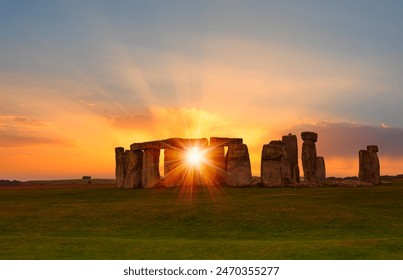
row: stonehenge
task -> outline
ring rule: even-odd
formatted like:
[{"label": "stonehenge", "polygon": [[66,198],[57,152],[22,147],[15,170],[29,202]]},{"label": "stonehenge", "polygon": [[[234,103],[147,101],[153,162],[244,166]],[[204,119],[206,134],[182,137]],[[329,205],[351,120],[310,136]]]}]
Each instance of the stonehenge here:
[{"label": "stonehenge", "polygon": [[[130,144],[130,150],[124,151],[124,147],[119,147],[115,148],[116,167],[116,184],[117,188],[151,188],[163,186],[168,187],[179,187],[185,185],[199,186],[206,185],[218,186],[225,184],[232,186],[243,186],[249,184],[252,180],[251,167],[248,149],[241,138],[210,137],[210,142],[205,138],[196,139],[174,138]],[[186,158],[188,151],[193,148],[198,148],[205,158],[201,162],[197,164],[197,168],[191,166],[186,162]],[[164,150],[164,177],[161,179],[160,168],[160,160],[161,150]],[[225,148],[229,149],[225,155]]]},{"label": "stonehenge", "polygon": [[[130,144],[130,150],[126,150],[122,147],[115,147],[115,157],[116,167],[115,172],[117,188],[122,189],[155,188],[154,187],[220,186],[241,187],[255,185],[266,187],[305,186],[314,186],[323,185],[326,179],[325,157],[317,156],[316,145],[318,134],[310,131],[305,131],[300,134],[303,141],[301,155],[302,168],[304,173],[303,182],[301,182],[298,160],[298,147],[297,136],[290,134],[282,136],[282,140],[271,141],[262,147],[260,171],[260,179],[252,177],[251,163],[248,147],[241,138],[210,137],[210,139],[202,138],[189,139],[183,138],[174,138]],[[369,145],[367,149],[359,151],[359,184],[380,185],[380,164],[378,156],[378,145]],[[196,162],[192,162],[188,157],[194,150],[202,155]],[[160,158],[163,154],[163,177],[160,173]]]},{"label": "stonehenge", "polygon": [[[298,163],[298,149],[297,136],[290,134],[283,136],[281,141],[272,141],[268,144],[264,145],[262,150],[261,165],[261,184],[266,187],[296,185],[300,184],[300,173]],[[317,157],[315,141],[316,142],[318,138],[317,133],[308,131],[300,133],[303,141],[301,156],[304,174],[304,183],[313,184],[322,183],[326,178],[325,162],[323,157]]]},{"label": "stonehenge", "polygon": [[380,166],[379,159],[377,154],[378,150],[378,146],[374,145],[369,145],[371,146],[367,146],[367,150],[360,150],[359,153],[359,176],[358,176],[360,181],[377,185],[380,184]]}]

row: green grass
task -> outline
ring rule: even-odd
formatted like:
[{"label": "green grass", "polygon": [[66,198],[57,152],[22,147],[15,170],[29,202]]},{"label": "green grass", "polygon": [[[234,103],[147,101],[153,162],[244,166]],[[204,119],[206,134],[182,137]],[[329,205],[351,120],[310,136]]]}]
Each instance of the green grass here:
[{"label": "green grass", "polygon": [[403,259],[403,183],[397,182],[390,185],[372,187],[272,188],[216,188],[211,190],[204,188],[195,189],[192,194],[175,189],[154,189],[120,190],[100,185],[65,188],[50,188],[26,189],[19,187],[11,188],[0,188],[0,259]]}]

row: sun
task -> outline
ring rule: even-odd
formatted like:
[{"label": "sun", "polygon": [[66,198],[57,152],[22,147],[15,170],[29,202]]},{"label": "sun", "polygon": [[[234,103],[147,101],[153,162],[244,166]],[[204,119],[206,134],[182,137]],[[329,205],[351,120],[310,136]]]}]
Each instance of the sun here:
[{"label": "sun", "polygon": [[199,166],[203,160],[203,155],[202,151],[200,151],[198,147],[192,147],[187,151],[186,158],[187,163],[192,166]]}]

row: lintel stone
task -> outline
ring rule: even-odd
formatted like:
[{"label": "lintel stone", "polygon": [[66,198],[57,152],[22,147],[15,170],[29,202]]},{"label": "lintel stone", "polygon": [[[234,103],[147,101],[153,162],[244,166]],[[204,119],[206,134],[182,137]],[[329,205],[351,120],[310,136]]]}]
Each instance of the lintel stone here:
[{"label": "lintel stone", "polygon": [[210,137],[210,146],[226,146],[243,144],[243,139],[241,138],[235,138],[217,137]]}]

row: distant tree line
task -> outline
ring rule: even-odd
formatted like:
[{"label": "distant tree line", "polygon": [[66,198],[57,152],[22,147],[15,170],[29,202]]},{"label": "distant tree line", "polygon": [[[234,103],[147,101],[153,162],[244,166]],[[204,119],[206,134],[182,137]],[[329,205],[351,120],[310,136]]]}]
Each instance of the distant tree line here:
[{"label": "distant tree line", "polygon": [[[395,180],[399,180],[403,179],[403,174],[398,174],[400,175],[392,176],[388,175],[384,175],[380,176],[381,180],[388,181]],[[344,180],[348,180],[357,181],[358,179],[358,177],[356,176],[352,176],[350,177],[327,177],[327,180],[333,180],[337,181]]]},{"label": "distant tree line", "polygon": [[22,184],[20,181],[14,180],[10,181],[12,180],[0,180],[0,186],[18,186]]}]

